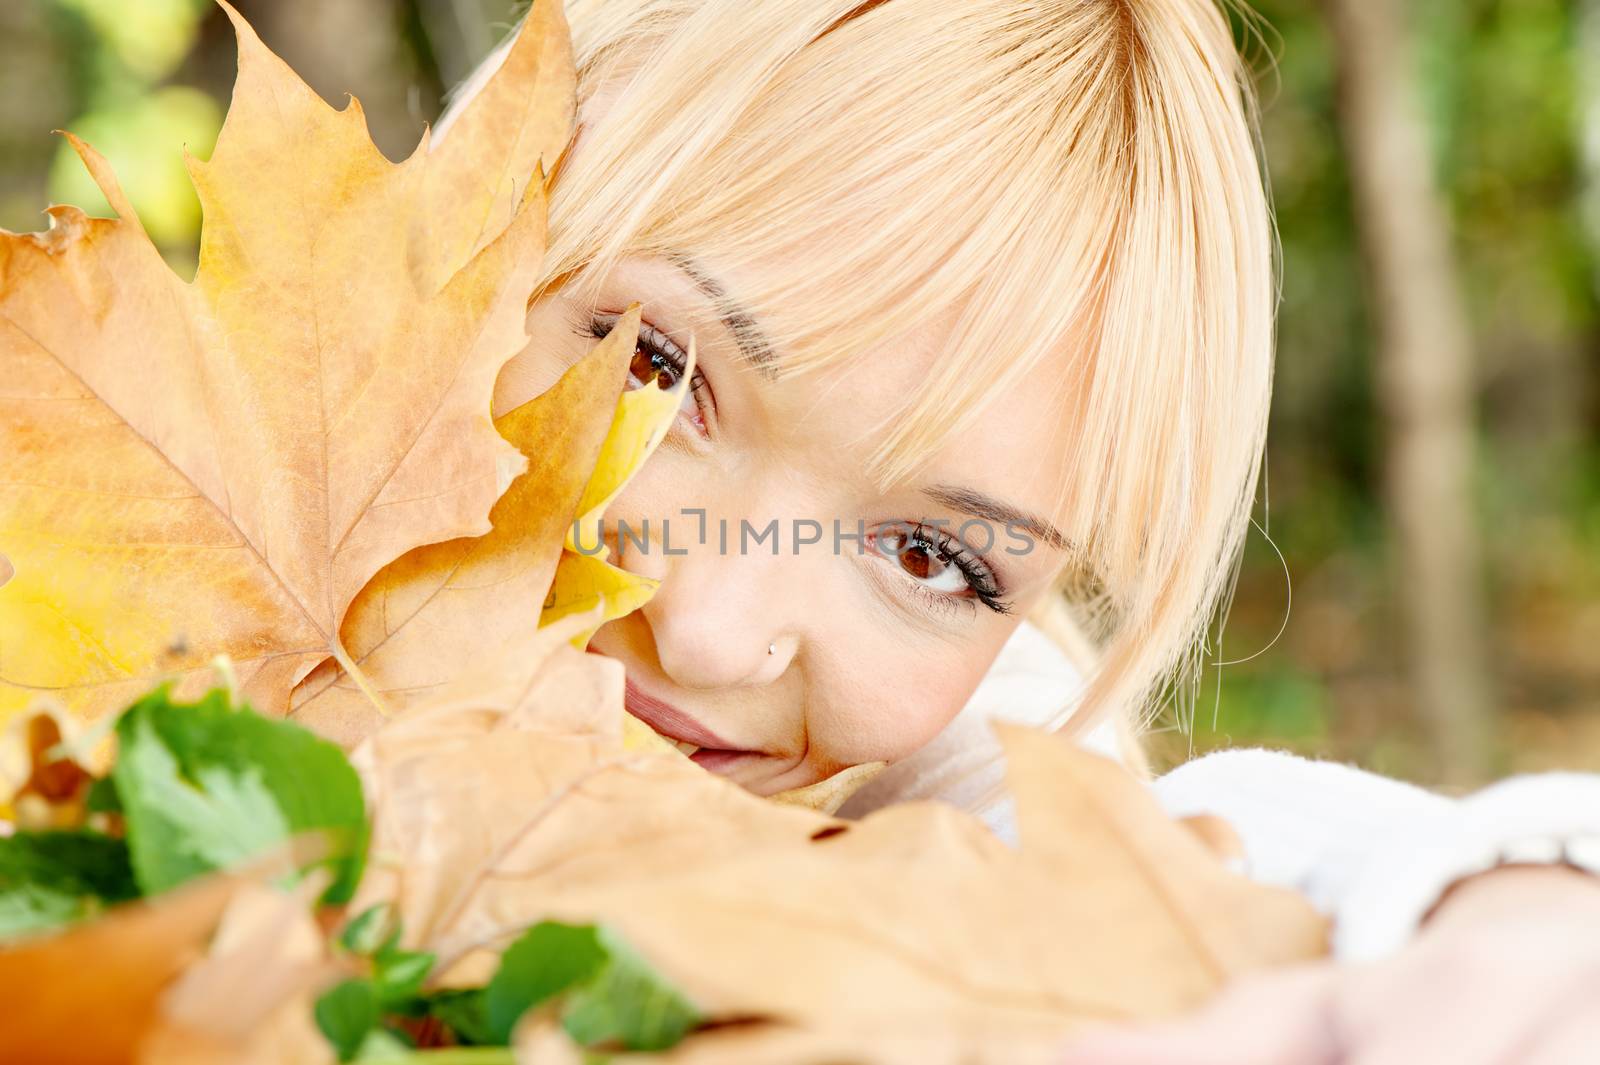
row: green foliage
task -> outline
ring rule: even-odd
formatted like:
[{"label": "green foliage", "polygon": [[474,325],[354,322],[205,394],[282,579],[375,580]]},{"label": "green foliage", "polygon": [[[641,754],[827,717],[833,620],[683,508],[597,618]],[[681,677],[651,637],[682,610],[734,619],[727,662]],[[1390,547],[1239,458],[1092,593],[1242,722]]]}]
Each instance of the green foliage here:
[{"label": "green foliage", "polygon": [[326,897],[332,902],[348,901],[360,878],[368,832],[360,781],[338,747],[291,723],[264,718],[246,707],[233,707],[226,691],[214,690],[194,704],[173,703],[165,686],[131,706],[117,722],[119,754],[112,778],[125,815],[134,872],[145,894],[166,890],[204,873],[230,868],[303,834],[318,833],[326,843],[336,878]]},{"label": "green foliage", "polygon": [[495,1043],[508,1042],[517,1022],[527,1010],[561,999],[563,1025],[574,1040],[584,1046],[617,1043],[634,1050],[658,1050],[672,1046],[701,1020],[691,1004],[613,933],[601,927],[542,922],[526,931],[503,955],[500,968],[486,989],[486,1010],[489,1033]]},{"label": "green foliage", "polygon": [[451,1030],[462,1044],[470,1046],[488,1046],[496,1043],[488,1022],[485,991],[481,988],[443,990],[429,994],[420,1004],[419,1014],[437,1019]]},{"label": "green foliage", "polygon": [[[116,720],[118,755],[110,777],[91,785],[89,806],[102,813],[120,813],[126,839],[88,829],[0,836],[0,939],[53,929],[92,917],[106,906],[162,892],[209,873],[236,867],[307,834],[320,834],[330,846],[318,864],[332,865],[336,879],[323,901],[347,902],[361,876],[369,830],[358,776],[340,749],[295,725],[262,717],[217,689],[193,703],[175,703],[165,685],[128,707]],[[403,930],[393,905],[381,902],[348,919],[334,941],[362,970],[318,996],[313,1017],[341,1061],[400,1061],[411,1056],[410,1042],[397,1024],[429,1018],[444,1026],[450,1040],[466,1047],[506,1045],[518,1020],[528,1009],[547,1004],[560,1007],[567,1032],[583,1045],[616,1044],[638,1050],[672,1046],[701,1019],[693,1007],[615,935],[600,927],[541,923],[515,941],[488,987],[424,991],[437,959],[432,953],[400,948]]]},{"label": "green foliage", "polygon": [[17,834],[0,838],[0,940],[57,927],[93,916],[108,905],[138,897],[126,846],[121,841],[85,830]]},{"label": "green foliage", "polygon": [[318,1027],[332,1045],[341,1062],[353,1061],[379,1020],[379,1005],[372,983],[362,979],[348,979],[337,984],[321,995],[315,1003],[314,1016]]},{"label": "green foliage", "polygon": [[508,1043],[517,1021],[525,1011],[597,976],[606,961],[607,953],[595,927],[544,922],[529,929],[504,952],[500,967],[486,989],[486,1012],[491,1039],[497,1043]]},{"label": "green foliage", "polygon": [[563,1014],[563,1025],[575,1041],[584,1046],[618,1043],[631,1050],[653,1051],[671,1048],[702,1020],[691,1004],[641,957],[607,929],[601,929],[600,936],[609,956],[596,977],[572,991]]},{"label": "green foliage", "polygon": [[340,934],[339,941],[344,949],[359,956],[372,957],[392,948],[397,944],[402,929],[391,905],[387,903],[379,903],[368,908],[349,921]]},{"label": "green foliage", "polygon": [[403,1018],[431,1018],[447,1027],[456,1042],[466,1046],[507,1046],[526,1011],[542,1007],[556,1008],[569,1035],[582,1046],[617,1045],[636,1050],[660,1050],[674,1045],[702,1019],[689,1002],[612,932],[596,926],[543,922],[529,929],[508,948],[487,988],[452,989],[424,994],[421,990],[435,962],[433,954],[398,949],[399,927],[377,906],[355,917],[340,935],[340,943],[371,962],[371,975],[346,980],[323,994],[316,1006],[317,1023],[343,1061],[379,1059],[389,1056],[393,1034],[386,1023]]}]

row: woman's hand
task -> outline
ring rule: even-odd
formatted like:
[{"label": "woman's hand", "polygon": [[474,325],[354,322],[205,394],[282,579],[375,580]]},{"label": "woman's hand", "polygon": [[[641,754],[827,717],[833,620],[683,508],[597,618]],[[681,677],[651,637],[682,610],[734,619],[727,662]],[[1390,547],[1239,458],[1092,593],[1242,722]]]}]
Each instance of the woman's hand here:
[{"label": "woman's hand", "polygon": [[1411,945],[1388,959],[1364,965],[1318,964],[1247,979],[1194,1016],[1162,1026],[1088,1035],[1068,1046],[1061,1065],[1346,1065],[1570,1065],[1600,1061],[1600,878],[1558,867],[1513,866],[1467,879],[1450,892]]}]

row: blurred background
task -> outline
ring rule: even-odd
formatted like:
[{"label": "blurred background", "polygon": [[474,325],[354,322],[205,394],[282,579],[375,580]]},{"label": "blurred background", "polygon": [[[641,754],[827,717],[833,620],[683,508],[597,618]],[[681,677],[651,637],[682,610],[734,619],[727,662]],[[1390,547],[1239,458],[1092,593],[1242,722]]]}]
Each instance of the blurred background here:
[{"label": "blurred background", "polygon": [[[1258,0],[1262,22],[1235,16],[1239,39],[1259,75],[1265,148],[1278,215],[1284,270],[1278,363],[1264,502],[1228,620],[1197,698],[1178,707],[1152,739],[1159,765],[1223,745],[1265,742],[1454,788],[1513,770],[1559,767],[1600,770],[1600,0]],[[208,155],[227,103],[235,60],[231,30],[210,0],[5,0],[0,3],[0,227],[37,230],[50,200],[107,210],[52,128],[72,128],[109,157],[152,234],[178,269],[192,270],[200,217],[180,154]],[[408,153],[444,96],[515,22],[509,0],[234,0],[269,44],[330,101],[358,95],[378,146],[395,159]]]}]

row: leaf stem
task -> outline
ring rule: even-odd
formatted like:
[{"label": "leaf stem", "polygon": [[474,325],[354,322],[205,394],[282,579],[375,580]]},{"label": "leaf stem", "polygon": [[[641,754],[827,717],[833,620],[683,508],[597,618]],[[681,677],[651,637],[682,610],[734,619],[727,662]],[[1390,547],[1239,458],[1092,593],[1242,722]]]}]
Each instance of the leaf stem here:
[{"label": "leaf stem", "polygon": [[230,703],[236,703],[238,699],[238,688],[236,674],[230,657],[226,654],[218,654],[210,660],[209,665],[213,672],[217,684],[227,691]]},{"label": "leaf stem", "polygon": [[365,695],[382,717],[387,718],[392,716],[391,710],[370,683],[360,668],[344,649],[341,642],[336,640],[332,647],[333,655],[340,666],[353,681],[361,692]]}]

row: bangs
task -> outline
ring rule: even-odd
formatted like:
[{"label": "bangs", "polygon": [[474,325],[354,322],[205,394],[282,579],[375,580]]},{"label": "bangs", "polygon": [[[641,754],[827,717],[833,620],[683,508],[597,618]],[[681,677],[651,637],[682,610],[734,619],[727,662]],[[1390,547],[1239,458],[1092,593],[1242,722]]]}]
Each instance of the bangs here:
[{"label": "bangs", "polygon": [[[1129,195],[1117,165],[1126,141],[1126,33],[1097,4],[1054,4],[1067,13],[1046,23],[1025,4],[891,0],[840,21],[818,3],[815,27],[778,29],[762,17],[786,5],[698,3],[675,32],[643,49],[644,61],[623,73],[623,41],[604,49],[594,36],[613,0],[572,0],[569,6],[585,86],[618,78],[619,96],[583,134],[586,161],[555,183],[551,205],[551,271],[598,284],[617,255],[694,251],[734,270],[759,262],[763,288],[741,287],[736,294],[778,352],[781,373],[814,373],[879,351],[897,337],[946,314],[954,323],[930,375],[893,415],[866,431],[868,473],[884,490],[907,479],[950,435],[984,417],[990,397],[1038,374],[1059,385],[1064,416],[1088,362],[1082,321],[1105,277],[1105,258]],[[719,42],[716,70],[704,70],[706,40]],[[725,69],[738,91],[720,82]]]}]

